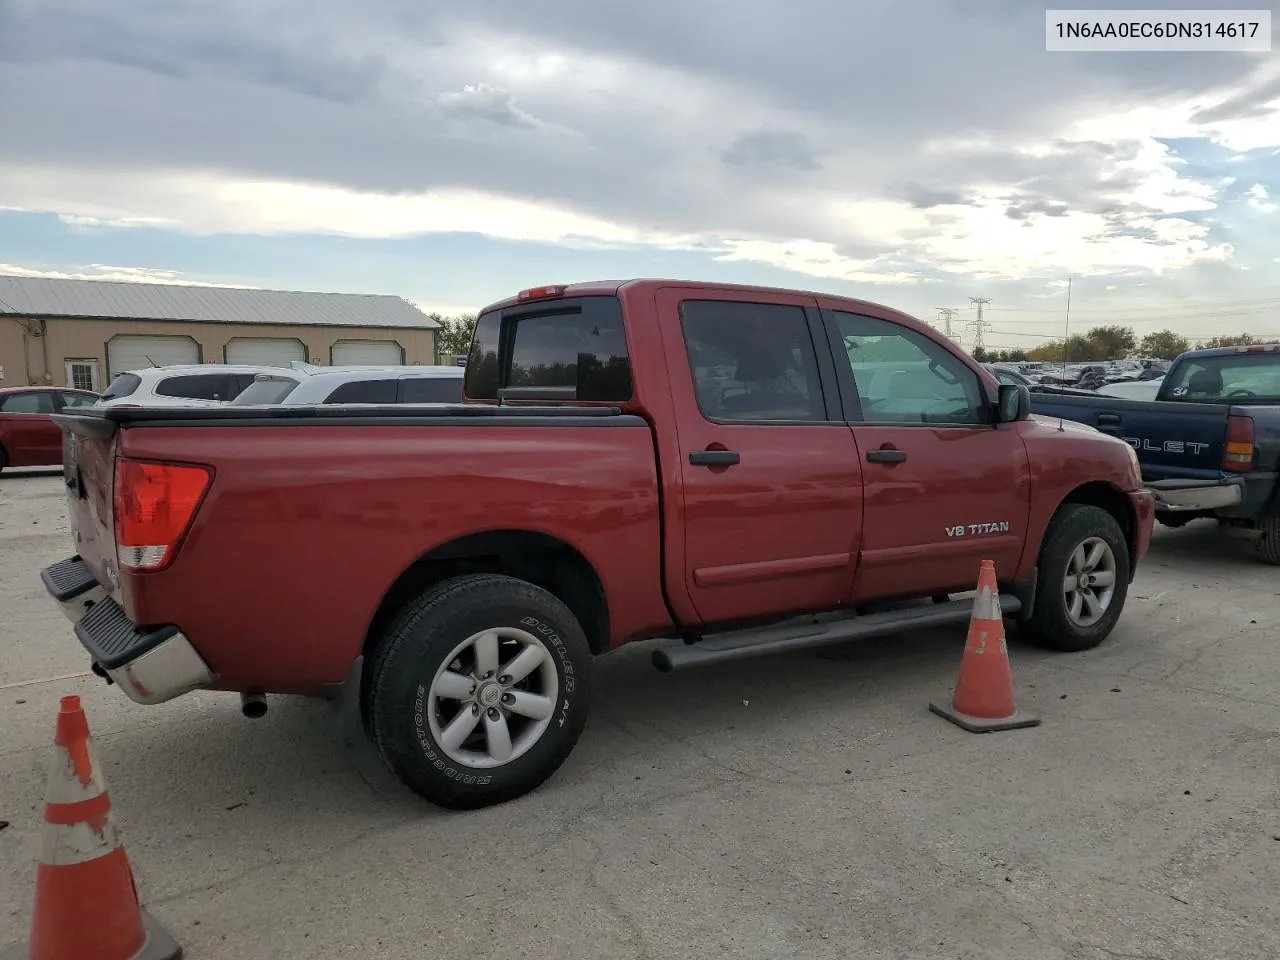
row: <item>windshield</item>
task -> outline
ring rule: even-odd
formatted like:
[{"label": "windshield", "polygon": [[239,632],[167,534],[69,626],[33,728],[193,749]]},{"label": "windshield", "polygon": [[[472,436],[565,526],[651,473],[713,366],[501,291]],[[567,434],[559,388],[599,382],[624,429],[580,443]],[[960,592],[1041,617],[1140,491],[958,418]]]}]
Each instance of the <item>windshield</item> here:
[{"label": "windshield", "polygon": [[232,401],[232,405],[265,405],[281,403],[298,385],[298,381],[290,378],[266,375],[259,377]]},{"label": "windshield", "polygon": [[1196,358],[1182,362],[1173,374],[1164,377],[1165,393],[1168,398],[1182,402],[1264,401],[1270,403],[1280,402],[1280,353],[1258,353]]}]

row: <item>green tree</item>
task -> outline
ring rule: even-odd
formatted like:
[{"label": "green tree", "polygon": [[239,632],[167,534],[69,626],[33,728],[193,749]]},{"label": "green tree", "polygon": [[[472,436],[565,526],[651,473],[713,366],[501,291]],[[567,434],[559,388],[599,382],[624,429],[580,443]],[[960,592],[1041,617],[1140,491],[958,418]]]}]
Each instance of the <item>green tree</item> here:
[{"label": "green tree", "polygon": [[1158,359],[1171,360],[1180,354],[1190,349],[1190,344],[1187,339],[1169,330],[1162,330],[1145,335],[1142,339],[1140,349],[1144,356]]},{"label": "green tree", "polygon": [[1067,339],[1061,347],[1060,359],[1068,363],[1075,363],[1086,362],[1096,359],[1097,345],[1094,341],[1083,335],[1076,335]]},{"label": "green tree", "polygon": [[1214,337],[1200,342],[1196,345],[1198,349],[1206,349],[1224,347],[1253,345],[1259,342],[1253,337],[1247,334],[1239,334]]},{"label": "green tree", "polygon": [[1115,325],[1091,328],[1084,337],[1092,346],[1091,356],[1083,358],[1087,360],[1105,360],[1120,359],[1136,350],[1136,340],[1133,328],[1126,326]]},{"label": "green tree", "polygon": [[475,328],[477,319],[475,315],[466,314],[453,317],[444,317],[438,313],[432,313],[427,316],[439,325],[436,334],[437,350],[443,356],[468,353]]},{"label": "green tree", "polygon": [[993,358],[992,354],[983,347],[979,347],[974,348],[971,352],[974,359],[980,363],[985,363],[990,362]]}]

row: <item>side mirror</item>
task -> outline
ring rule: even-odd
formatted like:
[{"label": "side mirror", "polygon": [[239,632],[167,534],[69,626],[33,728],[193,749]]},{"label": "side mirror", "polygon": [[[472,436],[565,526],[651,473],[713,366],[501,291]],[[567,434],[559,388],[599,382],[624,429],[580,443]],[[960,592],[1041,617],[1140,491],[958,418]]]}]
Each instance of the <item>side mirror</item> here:
[{"label": "side mirror", "polygon": [[1030,413],[1030,392],[1026,386],[1012,384],[1000,384],[998,390],[996,408],[996,423],[1003,423],[1015,422],[1027,419]]}]

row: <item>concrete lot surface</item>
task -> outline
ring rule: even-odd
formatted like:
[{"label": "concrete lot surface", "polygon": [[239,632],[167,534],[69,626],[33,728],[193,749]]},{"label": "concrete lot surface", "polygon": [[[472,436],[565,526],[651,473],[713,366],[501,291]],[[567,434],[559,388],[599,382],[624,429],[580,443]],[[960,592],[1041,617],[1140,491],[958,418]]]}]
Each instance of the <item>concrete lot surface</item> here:
[{"label": "concrete lot surface", "polygon": [[82,695],[144,902],[196,960],[341,957],[608,960],[699,958],[971,958],[1006,960],[1276,960],[1280,944],[1280,575],[1208,524],[1158,532],[1118,631],[1099,650],[1054,656],[1011,644],[1020,707],[1043,715],[1039,728],[981,736],[969,735],[928,712],[929,699],[947,696],[958,666],[963,632],[925,633],[665,676],[649,666],[647,645],[601,659],[594,715],[577,750],[554,780],[523,800],[475,813],[452,814],[424,805],[395,784],[365,753],[349,754],[336,739],[326,705],[275,698],[264,720],[244,720],[235,695],[195,695],[155,708],[138,707],[93,677],[68,625],[44,594],[37,569],[70,553],[59,476],[48,473],[0,478],[0,819],[12,822],[0,834],[0,946],[26,935],[48,750],[59,695]]}]

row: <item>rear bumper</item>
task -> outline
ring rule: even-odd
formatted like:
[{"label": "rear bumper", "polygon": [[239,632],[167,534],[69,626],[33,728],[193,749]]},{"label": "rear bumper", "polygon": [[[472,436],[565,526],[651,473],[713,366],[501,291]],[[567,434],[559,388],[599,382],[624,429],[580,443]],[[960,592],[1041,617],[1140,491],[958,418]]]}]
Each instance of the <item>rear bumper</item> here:
[{"label": "rear bumper", "polygon": [[150,629],[141,629],[130,621],[122,609],[96,581],[84,562],[77,556],[43,569],[40,576],[47,590],[74,625],[76,635],[96,666],[132,700],[141,704],[157,704],[210,684],[213,679],[212,672],[188,640],[176,626],[168,625]]},{"label": "rear bumper", "polygon": [[1160,512],[1199,512],[1227,510],[1237,506],[1244,500],[1245,486],[1243,478],[1231,477],[1218,479],[1169,479],[1150,482],[1145,486],[1155,499],[1156,507]]}]

